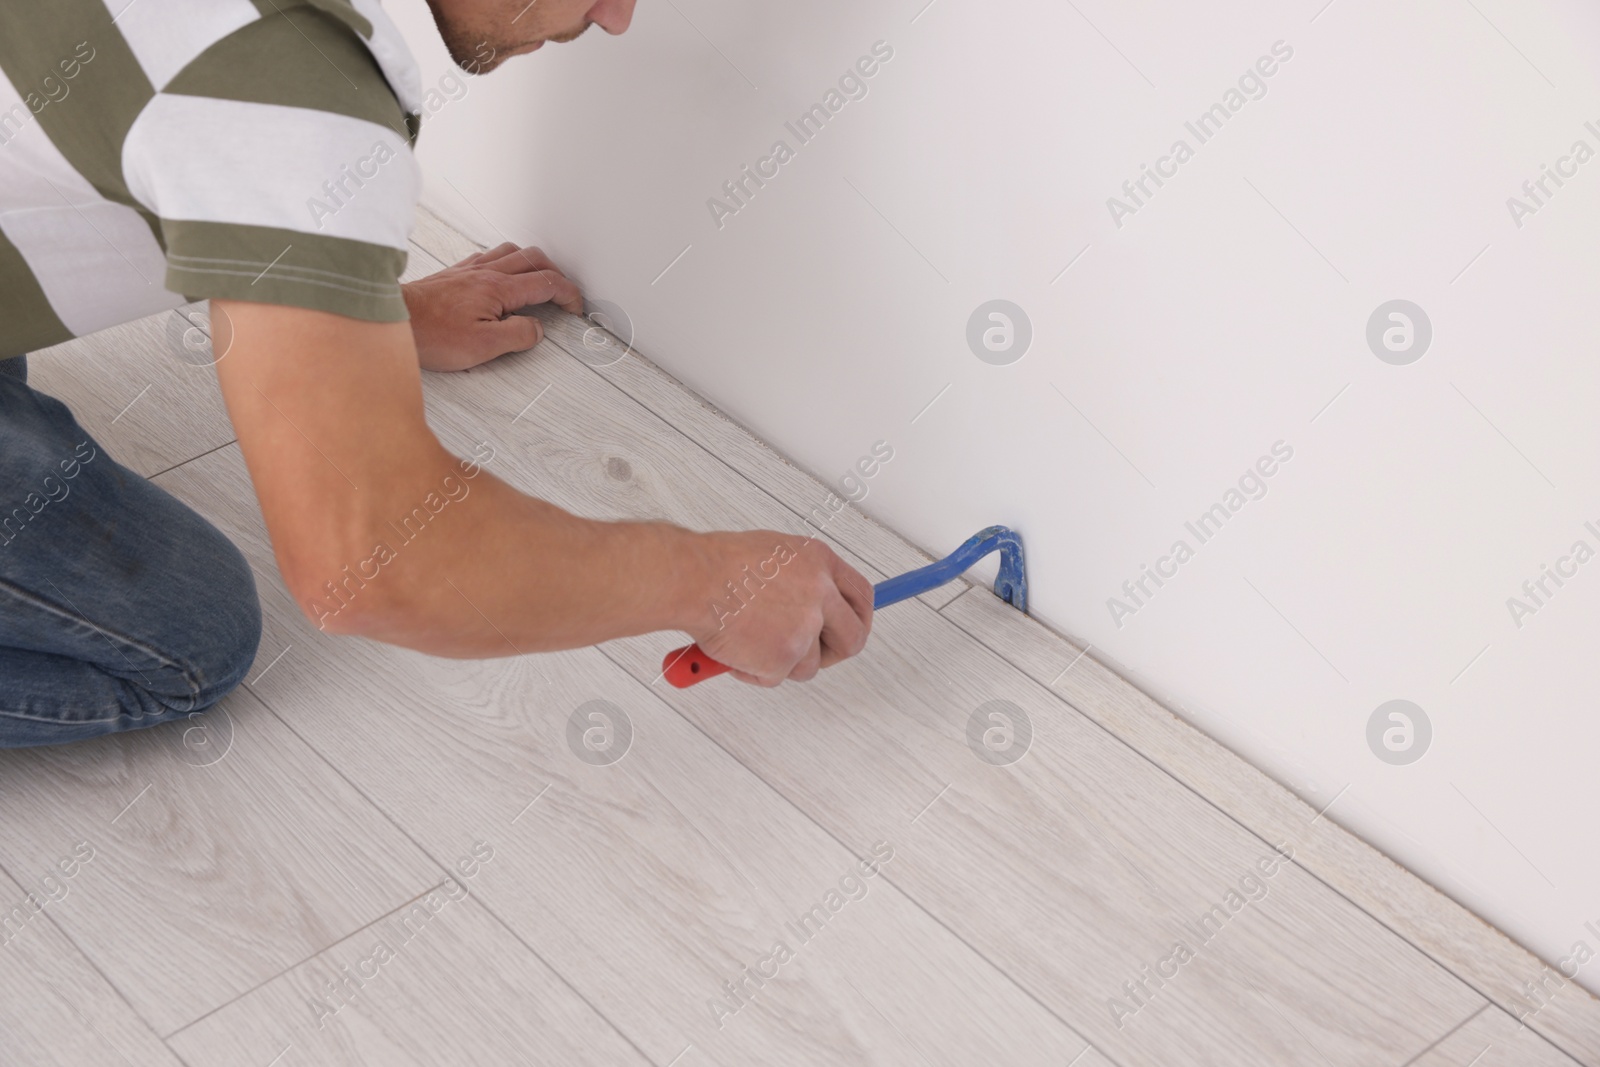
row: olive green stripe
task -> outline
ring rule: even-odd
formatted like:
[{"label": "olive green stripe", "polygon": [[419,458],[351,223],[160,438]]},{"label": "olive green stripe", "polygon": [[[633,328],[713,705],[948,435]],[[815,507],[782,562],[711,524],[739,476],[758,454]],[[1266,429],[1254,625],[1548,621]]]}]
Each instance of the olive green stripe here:
[{"label": "olive green stripe", "polygon": [[160,220],[155,214],[136,202],[132,206],[135,211],[143,220],[150,229],[163,254],[166,250],[166,239],[161,226]]},{"label": "olive green stripe", "polygon": [[[301,1],[349,27],[365,41],[371,41],[375,28],[366,17],[360,14],[348,0],[303,0]],[[396,129],[414,147],[420,133],[421,113],[406,113],[395,96],[396,108],[402,114],[401,124],[385,123]],[[384,76],[383,80],[393,96],[393,88]],[[259,8],[262,0],[255,0]],[[269,4],[275,0],[265,0]]]},{"label": "olive green stripe", "polygon": [[50,346],[72,338],[72,334],[56,315],[45,294],[19,250],[0,231],[0,292],[4,298],[4,309],[0,313],[0,360]]},{"label": "olive green stripe", "polygon": [[[47,100],[65,89],[65,95],[41,106],[34,117],[62,155],[104,197],[120,204],[134,205],[121,173],[121,151],[128,130],[155,91],[101,0],[53,0],[47,11],[31,3],[0,2],[0,67],[25,100]],[[88,62],[79,63],[74,78],[65,78],[63,64],[70,64],[84,41],[91,50]]]},{"label": "olive green stripe", "polygon": [[[188,273],[199,274],[243,275],[256,278],[268,272],[299,282],[350,292],[363,296],[390,297],[394,293],[395,281],[379,282],[323,270],[300,267],[282,260],[246,259],[189,256],[175,254],[167,260],[168,264]],[[293,249],[291,244],[285,246],[285,251]]]},{"label": "olive green stripe", "polygon": [[305,108],[334,113],[386,126],[409,141],[406,118],[375,59],[348,26],[306,6],[281,2],[282,9],[237,30],[212,45],[166,85],[165,93]]},{"label": "olive green stripe", "polygon": [[169,245],[166,288],[191,296],[224,298],[305,307],[376,321],[404,321],[408,316],[398,283],[374,282],[376,278],[397,278],[404,270],[407,252],[363,241],[261,226],[168,219],[164,224]]},{"label": "olive green stripe", "polygon": [[165,283],[168,289],[182,291],[188,300],[227,299],[316,310],[372,322],[399,322],[408,320],[407,308],[397,288],[392,298],[354,294],[330,287],[272,274],[261,276],[245,272],[233,274],[206,273],[198,274],[175,267],[168,267]]},{"label": "olive green stripe", "polygon": [[372,285],[372,278],[397,277],[403,272],[407,255],[406,251],[355,239],[259,225],[189,220],[164,220],[163,225],[169,242],[169,258],[185,261],[215,261],[257,264],[258,271],[275,262],[274,271],[294,271],[325,277],[328,281]]}]

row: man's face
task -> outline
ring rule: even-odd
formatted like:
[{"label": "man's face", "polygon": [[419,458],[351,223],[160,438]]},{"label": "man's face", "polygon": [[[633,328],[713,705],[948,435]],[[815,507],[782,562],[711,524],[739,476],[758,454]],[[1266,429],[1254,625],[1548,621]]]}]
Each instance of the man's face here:
[{"label": "man's face", "polygon": [[511,56],[534,51],[548,41],[558,43],[573,40],[593,24],[614,35],[624,33],[631,21],[635,0],[439,0],[428,0],[442,37],[455,63],[467,72],[480,75],[494,69]]}]

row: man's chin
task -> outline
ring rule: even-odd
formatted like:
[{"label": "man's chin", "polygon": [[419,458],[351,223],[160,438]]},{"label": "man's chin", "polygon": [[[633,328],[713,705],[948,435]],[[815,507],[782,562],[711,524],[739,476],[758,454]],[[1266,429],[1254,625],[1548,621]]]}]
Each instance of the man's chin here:
[{"label": "man's chin", "polygon": [[[491,57],[487,59],[480,54],[481,46],[471,54],[456,59],[457,65],[473,73],[482,74],[493,70],[511,57],[529,54],[538,50],[548,43],[567,43],[580,37],[593,23],[585,23],[577,29],[538,40],[522,44],[508,50],[503,49],[497,52],[491,51]],[[452,49],[453,59],[457,50]]]},{"label": "man's chin", "polygon": [[555,43],[567,43],[576,39],[588,30],[593,23],[591,22],[586,22],[575,30],[562,34],[550,36],[546,40]]},{"label": "man's chin", "polygon": [[543,47],[545,42],[541,40],[533,42],[520,46],[509,53],[508,56],[524,55],[538,50]]}]

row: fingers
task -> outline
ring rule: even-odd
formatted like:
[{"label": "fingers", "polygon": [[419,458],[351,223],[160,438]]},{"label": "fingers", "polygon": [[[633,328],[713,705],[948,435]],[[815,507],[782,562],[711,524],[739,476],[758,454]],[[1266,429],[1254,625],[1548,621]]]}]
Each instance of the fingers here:
[{"label": "fingers", "polygon": [[806,651],[792,666],[786,676],[790,681],[810,681],[823,669],[856,655],[865,647],[871,629],[872,609],[871,588],[856,571],[833,555],[830,575],[837,584],[823,595],[821,607],[821,625]]},{"label": "fingers", "polygon": [[557,270],[547,269],[532,272],[502,275],[501,298],[507,312],[534,304],[550,302],[573,314],[583,314],[583,300],[578,287]]},{"label": "fingers", "polygon": [[870,632],[873,613],[874,596],[871,584],[854,568],[830,551],[831,576],[837,589],[837,595],[825,599],[823,606],[824,622],[821,638],[822,643],[821,666],[826,667],[855,655],[864,648]]},{"label": "fingers", "polygon": [[[765,590],[774,582],[777,588],[751,601],[759,614],[739,619],[744,627],[699,637],[702,645],[726,663],[741,662],[745,668],[731,671],[743,683],[772,688],[785,680],[809,681],[826,668],[861,652],[870,636],[873,612],[873,589],[868,580],[819,540],[800,540],[773,532],[761,531],[746,535],[755,548],[766,535],[777,539],[781,548],[787,544],[792,552],[778,564],[790,568],[776,574],[761,571]],[[775,552],[767,562],[780,557]]]},{"label": "fingers", "polygon": [[493,248],[484,250],[474,253],[451,265],[453,267],[460,267],[478,265],[489,259],[498,259],[516,250],[517,246],[511,242],[505,242]]},{"label": "fingers", "polygon": [[791,680],[804,682],[814,678],[824,664],[826,653],[823,639],[819,636],[811,645],[807,652],[791,670],[787,676]]},{"label": "fingers", "polygon": [[496,280],[494,290],[503,305],[502,312],[509,312],[536,303],[552,302],[571,314],[583,315],[584,307],[581,292],[539,248],[533,246],[519,247],[510,241],[465,258],[451,268],[479,268]]},{"label": "fingers", "polygon": [[825,598],[823,605],[823,625],[819,634],[818,669],[831,666],[860,652],[865,645],[870,631],[870,604],[865,616],[861,615],[857,606],[844,596],[842,587],[840,594]]},{"label": "fingers", "polygon": [[874,608],[874,590],[870,582],[854,568],[836,555],[833,555],[833,575],[839,591],[869,631]]},{"label": "fingers", "polygon": [[541,249],[533,246],[520,247],[508,242],[481,254],[480,265],[509,274],[524,273],[559,269]]},{"label": "fingers", "polygon": [[559,280],[560,284],[552,295],[532,298],[527,303],[551,301],[570,313],[581,315],[583,311],[583,301],[577,288],[542,250],[534,246],[518,247],[508,242],[484,253],[479,265],[511,276],[542,275]]},{"label": "fingers", "polygon": [[482,336],[486,338],[489,350],[482,355],[484,361],[512,352],[524,351],[533,347],[543,339],[543,326],[538,320],[530,316],[511,314],[497,321],[485,322],[482,326]]},{"label": "fingers", "polygon": [[754,675],[735,669],[730,669],[729,674],[743,683],[765,688],[773,688],[781,684],[784,679],[779,677],[769,679]]}]

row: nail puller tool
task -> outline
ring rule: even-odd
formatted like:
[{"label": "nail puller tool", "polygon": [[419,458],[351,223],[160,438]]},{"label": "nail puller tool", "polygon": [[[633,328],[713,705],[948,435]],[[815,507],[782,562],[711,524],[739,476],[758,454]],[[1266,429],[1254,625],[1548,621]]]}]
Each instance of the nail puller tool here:
[{"label": "nail puller tool", "polygon": [[[1027,612],[1027,588],[1021,540],[1016,533],[1004,526],[995,525],[987,528],[974,535],[947,557],[929,565],[883,581],[874,585],[874,611],[880,610],[948,583],[967,571],[981,559],[995,551],[1000,553],[999,571],[993,589],[996,596],[1020,611]],[[683,647],[668,653],[663,659],[663,675],[674,687],[685,688],[730,670],[728,666],[710,657],[697,644]]]}]

